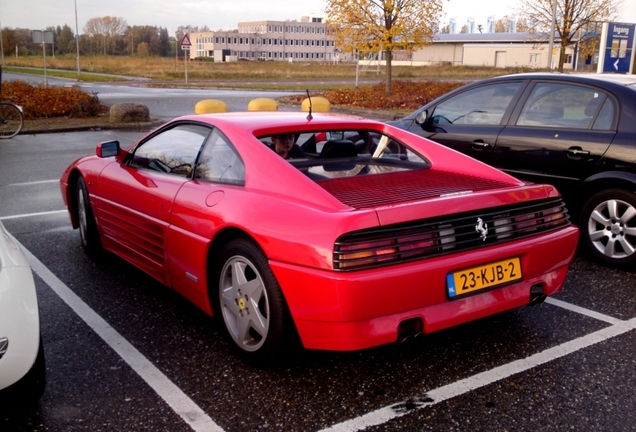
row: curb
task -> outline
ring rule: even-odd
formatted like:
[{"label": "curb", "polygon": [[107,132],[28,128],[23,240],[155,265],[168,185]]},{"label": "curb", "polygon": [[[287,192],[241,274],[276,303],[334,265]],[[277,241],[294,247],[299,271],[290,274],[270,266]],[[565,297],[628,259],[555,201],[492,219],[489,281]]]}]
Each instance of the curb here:
[{"label": "curb", "polygon": [[149,122],[116,124],[110,123],[100,123],[63,127],[65,126],[46,128],[39,128],[23,129],[18,135],[33,135],[49,133],[61,133],[87,131],[113,130],[132,131],[149,131],[158,127],[170,120],[168,119],[156,119]]}]

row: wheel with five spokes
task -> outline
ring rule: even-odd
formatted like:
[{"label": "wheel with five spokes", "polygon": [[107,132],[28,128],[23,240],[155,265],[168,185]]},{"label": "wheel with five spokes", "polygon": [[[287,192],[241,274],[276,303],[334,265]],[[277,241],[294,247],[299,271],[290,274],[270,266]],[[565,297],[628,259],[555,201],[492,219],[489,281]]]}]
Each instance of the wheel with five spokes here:
[{"label": "wheel with five spokes", "polygon": [[211,293],[214,309],[222,321],[224,332],[232,344],[245,359],[260,365],[268,365],[278,360],[290,344],[291,320],[281,290],[262,250],[252,240],[240,238],[231,241],[223,248],[218,263],[218,293]]}]

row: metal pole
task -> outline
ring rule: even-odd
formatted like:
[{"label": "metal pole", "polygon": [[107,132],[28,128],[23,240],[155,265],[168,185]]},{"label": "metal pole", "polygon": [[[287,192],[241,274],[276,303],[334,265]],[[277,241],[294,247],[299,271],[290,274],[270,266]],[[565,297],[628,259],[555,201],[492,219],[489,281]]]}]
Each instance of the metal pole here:
[{"label": "metal pole", "polygon": [[3,45],[2,28],[0,23],[0,48],[1,64],[3,68],[5,65],[4,49]]},{"label": "metal pole", "polygon": [[43,53],[44,73],[44,83],[45,87],[48,87],[47,75],[46,60],[46,48],[44,40],[44,31],[42,31],[42,45]]},{"label": "metal pole", "polygon": [[557,4],[557,0],[552,0],[552,6],[553,6],[551,22],[551,28],[549,37],[549,41],[548,64],[548,69],[552,71],[552,61],[553,53],[554,38],[556,19]]},{"label": "metal pole", "polygon": [[359,55],[357,50],[355,51],[356,61],[356,73],[355,88],[358,89],[359,87]]},{"label": "metal pole", "polygon": [[77,7],[77,0],[74,0],[75,8],[76,33],[75,36],[76,40],[77,56],[77,73],[79,79],[80,73],[80,61],[79,40],[78,24]]}]

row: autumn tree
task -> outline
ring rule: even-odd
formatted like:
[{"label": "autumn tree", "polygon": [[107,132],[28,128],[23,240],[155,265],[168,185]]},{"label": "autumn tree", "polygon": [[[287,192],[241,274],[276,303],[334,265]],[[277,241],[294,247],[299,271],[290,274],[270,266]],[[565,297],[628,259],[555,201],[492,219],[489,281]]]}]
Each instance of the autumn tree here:
[{"label": "autumn tree", "polygon": [[[148,53],[145,55],[167,56],[169,49],[169,36],[166,28],[153,26],[132,26],[134,27],[129,27],[124,37],[126,41],[126,52],[130,54],[134,54],[137,48],[141,43],[145,43]],[[143,53],[136,52],[141,55]]]},{"label": "autumn tree", "polygon": [[495,23],[494,28],[495,33],[504,33],[508,32],[509,28],[509,21],[510,19],[507,15],[502,18],[498,19]]},{"label": "autumn tree", "polygon": [[66,23],[63,27],[57,26],[55,33],[55,45],[56,51],[61,54],[74,53],[76,50],[76,43],[74,33],[70,27]]},{"label": "autumn tree", "polygon": [[326,7],[325,11],[330,30],[334,37],[336,45],[343,50],[351,52],[384,52],[386,64],[385,89],[387,95],[391,95],[392,64],[393,52],[397,50],[415,50],[431,42],[436,24],[440,21],[443,0],[326,0]]},{"label": "autumn tree", "polygon": [[515,31],[519,33],[526,33],[531,31],[531,30],[525,18],[518,18],[515,24]]},{"label": "autumn tree", "polygon": [[124,35],[128,27],[128,25],[124,19],[120,17],[116,17],[106,16],[106,17],[91,18],[87,22],[84,28],[85,34],[92,38],[98,46],[100,38],[102,41],[102,45],[105,55],[107,51],[107,46],[111,46],[111,51],[113,51],[117,45],[117,39]]},{"label": "autumn tree", "polygon": [[[557,8],[554,38],[558,40],[560,54],[559,56],[558,71],[563,72],[566,48],[576,40],[580,43],[586,43],[586,38],[594,38],[598,36],[585,31],[595,22],[612,20],[617,14],[618,10],[624,0],[555,0]],[[549,35],[553,19],[553,0],[519,0],[520,14],[527,22],[534,23],[534,29],[537,33],[541,32]]]}]

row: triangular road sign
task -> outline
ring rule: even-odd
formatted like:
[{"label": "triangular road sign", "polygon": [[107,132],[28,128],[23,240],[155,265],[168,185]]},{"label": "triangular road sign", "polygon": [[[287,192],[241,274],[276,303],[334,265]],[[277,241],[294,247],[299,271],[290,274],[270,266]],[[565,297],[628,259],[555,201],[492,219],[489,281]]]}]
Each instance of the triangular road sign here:
[{"label": "triangular road sign", "polygon": [[184,34],[181,40],[180,45],[182,47],[186,46],[189,47],[192,45],[190,41],[187,33],[185,34]]}]

